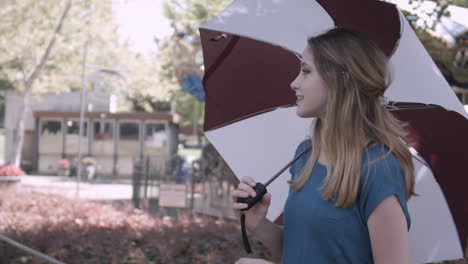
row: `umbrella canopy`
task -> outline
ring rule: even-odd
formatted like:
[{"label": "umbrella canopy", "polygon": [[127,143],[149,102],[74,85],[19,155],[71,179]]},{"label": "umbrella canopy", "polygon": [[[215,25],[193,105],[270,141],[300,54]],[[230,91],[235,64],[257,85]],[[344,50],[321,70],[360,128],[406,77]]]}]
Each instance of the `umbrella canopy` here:
[{"label": "umbrella canopy", "polygon": [[[394,112],[401,120],[410,122],[412,137],[416,142],[415,148],[426,161],[429,168],[415,161],[416,191],[420,196],[410,199],[409,206],[413,224],[410,233],[413,263],[462,258],[467,235],[468,211],[462,205],[468,203],[468,197],[459,186],[467,186],[466,171],[468,139],[468,115],[419,41],[403,15],[394,5],[378,1],[298,0],[237,0],[215,18],[200,28],[205,67],[204,86],[206,95],[205,114],[205,134],[238,177],[252,176],[259,182],[264,182],[291,160],[296,147],[309,135],[311,120],[296,117],[295,96],[289,86],[299,71],[299,62],[295,54],[301,53],[307,44],[307,38],[320,34],[336,26],[346,27],[364,34],[376,43],[390,58],[393,81],[385,95],[391,101],[414,102],[419,104],[396,104],[401,110]],[[288,193],[290,174],[286,171],[267,188],[273,194],[272,201],[267,217],[271,220],[277,220],[281,215]],[[426,104],[438,105],[443,107],[420,108]]]}]

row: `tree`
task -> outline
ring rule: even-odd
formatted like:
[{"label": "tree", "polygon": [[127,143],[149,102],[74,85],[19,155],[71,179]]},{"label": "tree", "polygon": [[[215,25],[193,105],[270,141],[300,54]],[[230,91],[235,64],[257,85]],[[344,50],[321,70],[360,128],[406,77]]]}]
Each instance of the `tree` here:
[{"label": "tree", "polygon": [[[0,89],[13,89],[23,97],[23,107],[21,116],[15,126],[15,136],[13,140],[14,152],[10,161],[16,165],[20,164],[24,133],[24,120],[32,95],[47,92],[67,92],[81,89],[81,80],[84,42],[88,38],[89,46],[86,64],[121,68],[118,74],[126,77],[122,85],[122,78],[116,78],[117,74],[103,71],[102,80],[109,91],[116,92],[129,97],[144,96],[167,98],[168,91],[159,88],[158,68],[156,62],[148,63],[141,55],[130,52],[127,44],[120,41],[117,32],[118,26],[115,20],[111,1],[85,0],[27,0],[22,1],[6,0],[0,2],[0,54]],[[95,69],[88,69],[87,72],[98,71]]]},{"label": "tree", "polygon": [[166,86],[170,87],[171,93],[170,100],[176,103],[176,112],[183,117],[181,125],[185,126],[192,124],[196,130],[203,124],[204,104],[199,102],[191,95],[179,90],[187,73],[192,72],[202,75],[203,71],[202,66],[203,62],[197,27],[208,21],[228,5],[233,0],[169,0],[164,3],[165,16],[170,20],[174,30],[174,34],[168,39],[158,41],[160,69],[160,77]]},{"label": "tree", "polygon": [[[449,5],[453,5],[461,7],[468,8],[468,0],[448,0]],[[436,2],[439,5],[442,1],[440,0],[429,0],[432,1]]]},{"label": "tree", "polygon": [[453,0],[432,0],[435,4],[435,8],[429,11],[425,10],[422,7],[425,1],[421,0],[408,0],[408,3],[414,5],[414,10],[421,14],[419,15],[413,14],[410,12],[404,11],[405,15],[412,17],[414,24],[420,25],[417,29],[416,33],[421,33],[421,31],[426,31],[430,29],[434,29],[436,24],[440,21],[442,17],[446,17],[450,15],[447,9],[453,2]]},{"label": "tree", "polygon": [[451,25],[446,23],[451,19],[451,11],[458,11],[456,6],[468,6],[468,1],[464,0],[439,0],[427,2],[413,0],[408,3],[413,3],[412,10],[408,11],[402,10],[410,22],[419,39],[422,43],[442,73],[454,90],[456,92],[460,91],[456,83],[465,83],[468,79],[468,75],[466,69],[458,66],[457,59],[457,54],[463,54],[464,47],[463,40],[463,32],[459,32],[458,35],[453,35],[449,37],[445,34],[441,35],[439,32],[445,28],[450,32]]},{"label": "tree", "polygon": [[[38,40],[32,38],[28,39],[26,35],[24,39],[19,39],[20,42],[25,43],[23,47],[20,43],[20,51],[11,47],[2,50],[8,53],[10,60],[11,67],[20,71],[21,75],[20,79],[22,88],[23,98],[23,105],[20,117],[16,124],[17,133],[14,133],[13,141],[14,145],[13,162],[16,166],[20,166],[22,148],[24,136],[24,120],[25,120],[33,85],[43,70],[50,55],[57,41],[57,37],[61,30],[65,20],[72,6],[71,0],[69,0],[63,3],[63,9],[60,13],[58,21],[50,34],[50,39],[36,46],[41,47],[36,50],[24,50],[28,45],[28,41],[34,42]],[[16,11],[26,11],[33,7],[24,5],[17,9],[13,6],[17,4],[10,2],[4,2],[7,6],[3,14],[8,24],[19,18],[18,14],[11,16]],[[27,21],[22,26],[32,29],[35,25],[23,17],[23,21]],[[40,8],[46,8],[46,6],[40,6]],[[6,31],[2,28],[2,34]],[[35,58],[35,62],[30,60]],[[12,33],[11,31],[5,33]]]},{"label": "tree", "polygon": [[187,35],[193,37],[198,36],[198,32],[197,27],[207,22],[230,4],[233,0],[167,0],[164,5],[164,9],[166,17],[173,22],[178,31],[183,31]]}]

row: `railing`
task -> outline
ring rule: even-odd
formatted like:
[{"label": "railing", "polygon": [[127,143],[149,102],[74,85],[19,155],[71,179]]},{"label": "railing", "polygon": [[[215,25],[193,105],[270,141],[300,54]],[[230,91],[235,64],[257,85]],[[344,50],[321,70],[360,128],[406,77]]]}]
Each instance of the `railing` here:
[{"label": "railing", "polygon": [[0,234],[0,240],[28,253],[42,260],[44,260],[50,263],[55,264],[66,264],[53,258],[33,249],[26,246],[7,237],[2,234]]}]

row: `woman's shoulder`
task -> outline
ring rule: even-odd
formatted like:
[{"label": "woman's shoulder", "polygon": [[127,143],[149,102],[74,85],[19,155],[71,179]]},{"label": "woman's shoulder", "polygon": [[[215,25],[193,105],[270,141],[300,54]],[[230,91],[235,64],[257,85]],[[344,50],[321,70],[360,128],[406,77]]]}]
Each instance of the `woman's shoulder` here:
[{"label": "woman's shoulder", "polygon": [[378,206],[378,204],[390,195],[395,195],[400,203],[407,220],[408,229],[410,225],[410,218],[407,207],[406,189],[404,173],[403,169],[399,161],[389,148],[381,144],[376,144],[368,147],[365,151],[363,157],[362,175],[359,190],[359,205],[361,209],[363,222],[366,223],[369,216],[373,209]]},{"label": "woman's shoulder", "polygon": [[301,142],[300,143],[297,148],[298,151],[301,151],[305,149],[310,146],[312,142],[310,138],[307,138],[305,139]]},{"label": "woman's shoulder", "polygon": [[293,156],[297,156],[300,153],[302,152],[311,145],[312,141],[311,142],[310,138],[307,138],[303,140],[297,145],[295,155]]},{"label": "woman's shoulder", "polygon": [[311,142],[310,138],[307,138],[305,139],[299,143],[299,144],[296,149],[294,157],[295,157],[301,153],[305,150],[310,146],[312,142]]},{"label": "woman's shoulder", "polygon": [[382,144],[378,143],[374,143],[366,148],[364,151],[363,156],[363,163],[367,163],[390,162],[399,164],[398,160],[394,154],[388,147]]},{"label": "woman's shoulder", "polygon": [[[296,168],[302,168],[307,160],[310,154],[310,151],[308,154],[307,152],[292,164],[289,170],[291,174],[293,177],[294,179],[294,175],[297,174]],[[311,145],[311,141],[310,138],[308,138],[304,140],[297,146],[294,156],[295,159],[298,156]]]},{"label": "woman's shoulder", "polygon": [[379,174],[394,175],[398,175],[402,173],[402,167],[400,162],[392,152],[389,148],[382,144],[376,144],[372,145],[365,149],[363,156],[363,162],[362,166],[363,170],[363,174],[371,175],[374,174]]}]

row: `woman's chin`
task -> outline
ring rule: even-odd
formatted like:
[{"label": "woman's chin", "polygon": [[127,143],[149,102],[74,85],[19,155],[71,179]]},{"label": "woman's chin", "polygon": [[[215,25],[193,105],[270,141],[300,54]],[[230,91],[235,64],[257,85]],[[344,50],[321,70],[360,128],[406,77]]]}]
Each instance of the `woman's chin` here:
[{"label": "woman's chin", "polygon": [[298,109],[297,108],[296,114],[298,117],[305,118],[312,117],[306,113],[303,112]]},{"label": "woman's chin", "polygon": [[298,108],[297,107],[296,114],[297,116],[303,118],[312,118],[317,117],[319,116],[313,113],[309,113],[302,111]]}]

